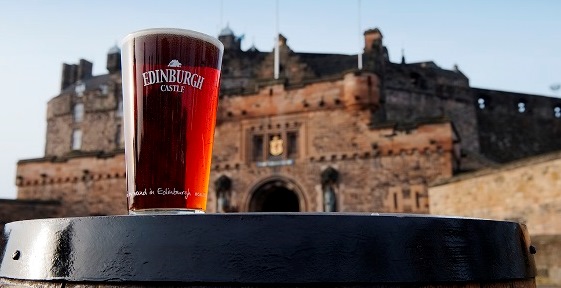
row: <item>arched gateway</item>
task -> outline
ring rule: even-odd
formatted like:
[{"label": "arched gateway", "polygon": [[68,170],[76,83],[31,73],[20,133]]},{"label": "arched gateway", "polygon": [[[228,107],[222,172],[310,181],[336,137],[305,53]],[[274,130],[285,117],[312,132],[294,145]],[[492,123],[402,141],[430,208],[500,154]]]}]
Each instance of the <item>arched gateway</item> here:
[{"label": "arched gateway", "polygon": [[297,212],[304,211],[305,207],[302,192],[295,183],[287,179],[279,177],[276,177],[271,179],[267,179],[257,184],[250,192],[250,199],[248,205],[248,212]]}]

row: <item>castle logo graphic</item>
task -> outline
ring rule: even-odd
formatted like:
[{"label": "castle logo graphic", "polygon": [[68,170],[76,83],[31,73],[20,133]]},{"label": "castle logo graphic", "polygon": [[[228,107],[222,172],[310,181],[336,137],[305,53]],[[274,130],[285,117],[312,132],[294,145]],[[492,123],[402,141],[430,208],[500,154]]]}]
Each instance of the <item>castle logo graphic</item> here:
[{"label": "castle logo graphic", "polygon": [[196,73],[181,69],[182,65],[177,59],[172,59],[165,69],[158,69],[147,71],[141,74],[144,86],[147,86],[155,84],[159,84],[160,90],[166,92],[185,92],[185,85],[190,86],[201,90],[203,85],[204,77]]},{"label": "castle logo graphic", "polygon": [[174,59],[169,62],[168,67],[180,67],[183,65],[176,59]]}]

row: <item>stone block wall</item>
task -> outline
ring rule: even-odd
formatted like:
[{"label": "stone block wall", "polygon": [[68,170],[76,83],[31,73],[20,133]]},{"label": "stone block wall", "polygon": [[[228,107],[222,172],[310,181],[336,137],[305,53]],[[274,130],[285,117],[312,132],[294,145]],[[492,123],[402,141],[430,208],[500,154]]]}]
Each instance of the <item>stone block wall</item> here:
[{"label": "stone block wall", "polygon": [[516,221],[527,225],[533,243],[537,248],[538,252],[535,257],[539,274],[538,283],[561,286],[561,158],[561,153],[558,152],[515,162],[493,169],[489,169],[453,178],[429,188],[430,214],[447,215]]},{"label": "stone block wall", "polygon": [[462,149],[474,152],[479,152],[478,126],[475,108],[475,101],[472,94],[468,78],[458,70],[448,70],[442,69],[431,62],[424,63],[400,64],[388,63],[385,73],[384,108],[387,121],[410,122],[417,122],[422,119],[436,117],[446,117],[454,124],[462,143]]},{"label": "stone block wall", "polygon": [[561,235],[533,235],[531,238],[532,244],[536,247],[537,251],[535,258],[537,269],[537,274],[536,281],[538,286],[549,287],[561,287]]},{"label": "stone block wall", "polygon": [[455,125],[462,143],[462,149],[476,152],[479,151],[478,126],[475,108],[472,99],[469,89],[456,87],[453,94],[438,97],[431,92],[430,93],[421,91],[388,88],[385,92],[385,106],[386,116],[388,121],[410,122],[417,122],[427,118],[444,117],[450,120]]},{"label": "stone block wall", "polygon": [[488,158],[498,162],[503,163],[536,155],[558,151],[561,145],[561,99],[557,98],[490,90],[482,89],[473,89],[474,101],[482,101],[483,105],[479,102],[476,116],[479,127],[478,131],[481,149],[481,153]]},{"label": "stone block wall", "polygon": [[60,216],[60,202],[51,200],[47,201],[35,200],[16,200],[0,199],[0,255],[2,255],[6,242],[5,234],[3,234],[5,224],[15,221],[43,218],[51,218]]},{"label": "stone block wall", "polygon": [[259,117],[286,115],[297,113],[304,113],[318,110],[322,111],[336,109],[362,109],[379,107],[379,84],[377,76],[371,73],[348,73],[340,77],[314,82],[299,86],[285,86],[281,84],[274,84],[262,87],[257,93],[249,95],[235,95],[222,98],[219,103],[217,119],[218,124],[226,122],[237,121]]},{"label": "stone block wall", "polygon": [[[60,217],[60,208],[61,204],[59,201],[51,200],[22,200],[20,199],[16,200],[0,199],[0,234],[5,224],[10,222],[31,219]],[[2,243],[0,243],[0,251],[2,251]]]},{"label": "stone block wall", "polygon": [[224,175],[232,179],[232,205],[238,211],[248,211],[252,194],[264,182],[277,179],[287,179],[294,185],[301,202],[300,211],[311,212],[320,212],[324,211],[322,206],[321,173],[330,166],[340,172],[340,179],[335,192],[337,199],[337,211],[346,212],[389,212],[428,213],[427,183],[436,180],[451,176],[451,169],[447,169],[450,156],[449,152],[441,152],[432,151],[427,153],[417,153],[392,156],[356,155],[335,154],[327,159],[323,157],[313,161],[296,160],[294,165],[290,165],[278,167],[259,167],[254,164],[242,164],[238,166],[222,166],[211,171],[211,184],[209,188],[209,199],[207,208],[209,212],[216,212],[216,189],[213,184],[215,180]]},{"label": "stone block wall", "polygon": [[112,155],[87,155],[54,161],[47,159],[41,159],[22,161],[18,164],[17,172],[18,200],[57,200],[60,204],[58,215],[64,217],[98,215],[110,215],[127,214],[124,156],[122,152]]},{"label": "stone block wall", "polygon": [[448,181],[430,188],[431,214],[453,215],[518,221],[527,224],[531,235],[544,235],[561,234],[561,154],[555,153],[508,164],[495,169],[489,169],[456,177]]}]

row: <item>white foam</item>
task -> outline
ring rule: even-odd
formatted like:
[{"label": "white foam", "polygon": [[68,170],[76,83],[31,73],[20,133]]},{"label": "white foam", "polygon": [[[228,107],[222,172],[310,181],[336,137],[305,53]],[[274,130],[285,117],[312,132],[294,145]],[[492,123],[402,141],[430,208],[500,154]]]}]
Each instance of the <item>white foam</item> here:
[{"label": "white foam", "polygon": [[172,35],[185,36],[194,38],[202,40],[211,44],[215,46],[223,53],[224,48],[223,44],[216,38],[200,32],[185,29],[173,28],[151,28],[149,29],[145,29],[133,32],[124,37],[121,42],[121,46],[130,41],[134,38],[143,36],[161,34],[168,35]]}]

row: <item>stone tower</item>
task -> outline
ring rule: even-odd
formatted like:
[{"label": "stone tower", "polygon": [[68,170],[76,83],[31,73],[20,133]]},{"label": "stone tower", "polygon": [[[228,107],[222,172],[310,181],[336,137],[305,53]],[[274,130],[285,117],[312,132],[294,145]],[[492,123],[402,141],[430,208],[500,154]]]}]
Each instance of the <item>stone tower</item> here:
[{"label": "stone tower", "polygon": [[228,25],[223,29],[222,29],[218,37],[219,40],[223,43],[225,51],[226,50],[232,50],[234,51],[241,50],[241,41],[243,37],[236,37],[234,34],[233,30]]}]

